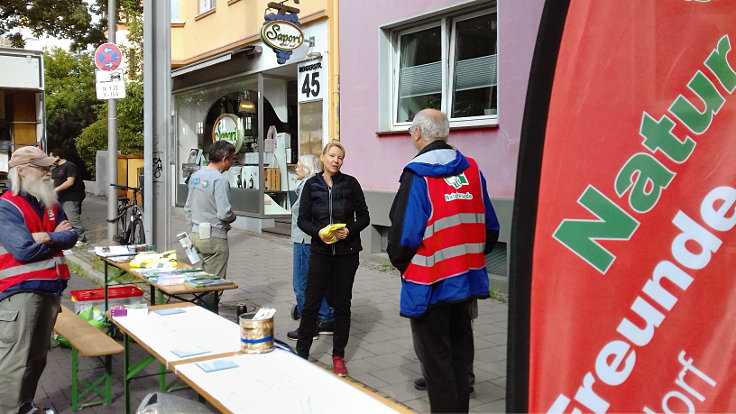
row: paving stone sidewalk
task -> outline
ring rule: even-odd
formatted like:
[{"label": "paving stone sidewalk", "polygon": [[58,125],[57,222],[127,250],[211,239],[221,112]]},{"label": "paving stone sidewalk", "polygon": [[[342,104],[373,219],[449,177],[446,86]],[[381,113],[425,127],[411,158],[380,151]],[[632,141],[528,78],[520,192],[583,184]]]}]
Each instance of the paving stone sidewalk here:
[{"label": "paving stone sidewalk", "polygon": [[[408,319],[399,316],[399,273],[385,262],[362,258],[356,276],[353,294],[351,336],[346,351],[346,361],[350,379],[418,412],[430,412],[426,392],[413,389],[413,380],[420,375],[420,368],[413,349]],[[233,229],[230,233],[230,258],[227,277],[239,285],[238,289],[225,292],[221,300],[220,315],[235,321],[235,309],[239,303],[246,303],[249,309],[271,306],[277,310],[275,318],[275,336],[285,341],[287,331],[296,329],[298,322],[291,319],[290,310],[294,300],[291,278],[292,272],[292,245],[288,237]],[[508,305],[491,299],[479,302],[479,317],[474,324],[476,353],[474,366],[476,375],[475,393],[470,397],[471,413],[499,413],[505,411],[507,319]],[[61,413],[70,413],[70,351],[56,347],[49,353],[49,362],[36,401],[52,405]],[[74,271],[87,275],[87,280],[75,274],[64,300],[69,307],[69,291],[93,287],[102,282],[101,263],[84,248],[74,248],[68,256]],[[104,245],[106,199],[88,195],[84,205],[83,215],[92,244]],[[322,366],[330,366],[331,336],[322,336],[312,346],[311,357]],[[156,377],[132,382],[132,404],[135,408],[147,393],[157,390]],[[122,387],[117,370],[114,374],[116,380],[113,405],[86,408],[83,412],[102,413],[122,411]],[[180,209],[172,211],[172,233],[185,230]],[[196,399],[196,392],[185,390],[176,393]],[[122,366],[122,356],[116,356],[113,361],[114,369]],[[152,364],[146,372],[154,374],[158,371]],[[144,356],[144,351],[135,347],[136,352]]]}]

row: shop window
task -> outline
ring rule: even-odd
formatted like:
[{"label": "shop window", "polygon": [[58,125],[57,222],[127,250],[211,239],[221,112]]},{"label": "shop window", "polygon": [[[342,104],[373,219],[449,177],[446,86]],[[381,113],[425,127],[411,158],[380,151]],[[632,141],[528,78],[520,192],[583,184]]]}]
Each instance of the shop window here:
[{"label": "shop window", "polygon": [[319,156],[322,150],[323,124],[323,100],[308,102],[300,104],[299,141],[299,154],[313,154]]},{"label": "shop window", "polygon": [[[295,86],[294,82],[290,83],[282,79],[264,79],[263,105],[259,108],[258,78],[254,77],[207,86],[175,95],[177,124],[177,150],[180,167],[178,172],[177,203],[182,203],[186,200],[187,179],[193,172],[207,164],[207,149],[217,139],[232,141],[236,149],[234,162],[230,169],[222,174],[230,182],[232,207],[235,211],[249,215],[285,216],[290,214],[290,204],[289,193],[294,187],[291,177],[297,149],[296,142],[296,125],[289,125],[289,119],[296,120],[296,94],[287,92],[287,85]],[[261,110],[264,130],[259,132],[258,123]]]},{"label": "shop window", "polygon": [[488,125],[497,123],[497,15],[494,7],[481,11],[444,16],[416,25],[394,29],[391,33],[393,55],[392,71],[393,95],[391,125],[397,131],[410,123],[416,113],[425,108],[439,109],[447,113],[453,126],[476,125]]}]

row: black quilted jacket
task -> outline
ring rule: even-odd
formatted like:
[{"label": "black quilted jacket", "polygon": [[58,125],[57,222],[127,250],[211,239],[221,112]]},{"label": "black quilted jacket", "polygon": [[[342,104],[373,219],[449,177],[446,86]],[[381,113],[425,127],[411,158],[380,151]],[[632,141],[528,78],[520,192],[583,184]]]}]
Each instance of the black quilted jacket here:
[{"label": "black quilted jacket", "polygon": [[[332,177],[333,187],[329,188],[321,172],[307,180],[301,194],[298,222],[298,227],[312,237],[312,253],[327,255],[339,255],[356,254],[362,250],[360,232],[368,226],[370,221],[369,214],[361,186],[354,177],[339,172]],[[348,237],[333,244],[324,244],[317,232],[327,224],[345,223],[349,232]]]}]

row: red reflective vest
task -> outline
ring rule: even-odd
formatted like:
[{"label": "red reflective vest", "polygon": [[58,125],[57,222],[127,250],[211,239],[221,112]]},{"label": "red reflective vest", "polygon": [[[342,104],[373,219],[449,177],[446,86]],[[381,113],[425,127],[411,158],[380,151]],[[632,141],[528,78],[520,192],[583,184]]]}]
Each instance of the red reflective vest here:
[{"label": "red reflective vest", "polygon": [[[0,245],[0,291],[28,280],[44,280],[69,279],[70,274],[61,250],[49,258],[33,262],[21,262],[17,260]],[[55,204],[52,209],[44,209],[43,218],[40,218],[34,209],[23,197],[14,195],[9,191],[2,195],[2,198],[14,205],[22,214],[26,225],[30,232],[53,232],[57,225],[58,208]]]},{"label": "red reflective vest", "polygon": [[486,241],[485,210],[480,172],[475,161],[468,158],[470,166],[459,175],[451,177],[425,177],[431,208],[431,212],[424,234],[423,239],[403,276],[407,280],[415,283],[429,285],[448,278],[464,274],[473,269],[485,268],[484,246]]}]

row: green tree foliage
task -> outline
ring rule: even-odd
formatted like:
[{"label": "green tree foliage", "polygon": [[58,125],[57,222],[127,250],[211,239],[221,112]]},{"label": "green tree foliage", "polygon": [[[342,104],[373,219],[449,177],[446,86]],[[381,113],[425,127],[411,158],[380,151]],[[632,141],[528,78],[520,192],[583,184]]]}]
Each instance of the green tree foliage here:
[{"label": "green tree foliage", "polygon": [[[121,153],[126,154],[143,152],[143,85],[139,82],[128,82],[126,86],[126,98],[117,100],[118,138],[118,148]],[[100,105],[98,120],[87,126],[76,140],[76,148],[79,155],[84,162],[86,167],[94,174],[95,168],[96,154],[97,150],[106,150],[108,142],[107,102]]]},{"label": "green tree foliage", "polygon": [[[13,47],[24,47],[25,43],[21,32],[21,28],[27,28],[37,37],[44,35],[72,40],[71,50],[86,50],[90,46],[95,47],[107,40],[105,33],[108,24],[107,19],[107,0],[1,0],[0,5],[0,35],[9,39]],[[117,0],[118,15],[122,19],[126,19],[130,16],[142,16],[142,2],[138,0]]]},{"label": "green tree foliage", "polygon": [[138,80],[142,79],[143,71],[143,67],[142,63],[143,57],[143,26],[142,11],[139,0],[121,0],[122,9],[120,13],[120,18],[125,20],[128,29],[127,38],[129,46],[125,45],[120,45],[126,61],[129,79]]},{"label": "green tree foliage", "polygon": [[107,0],[97,0],[89,3],[84,0],[1,0],[0,5],[0,35],[9,39],[14,47],[24,47],[23,35],[19,32],[23,28],[27,28],[36,36],[49,35],[47,36],[72,40],[72,50],[84,50],[90,45],[94,46],[103,43],[105,39],[104,31],[107,24],[106,20],[100,18],[95,22],[94,16],[104,15],[106,11]]},{"label": "green tree foliage", "polygon": [[50,148],[61,147],[70,150],[74,147],[73,141],[84,129],[98,118],[98,108],[102,102],[96,99],[95,84],[95,71],[91,52],[68,52],[60,48],[54,48],[45,52],[44,63],[45,69],[46,91],[47,133]]}]

